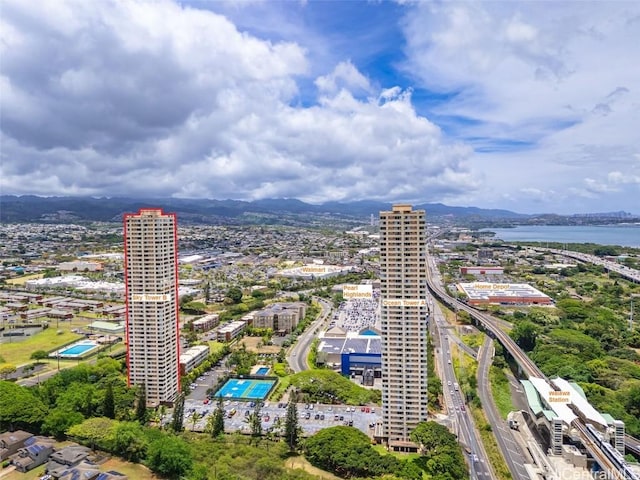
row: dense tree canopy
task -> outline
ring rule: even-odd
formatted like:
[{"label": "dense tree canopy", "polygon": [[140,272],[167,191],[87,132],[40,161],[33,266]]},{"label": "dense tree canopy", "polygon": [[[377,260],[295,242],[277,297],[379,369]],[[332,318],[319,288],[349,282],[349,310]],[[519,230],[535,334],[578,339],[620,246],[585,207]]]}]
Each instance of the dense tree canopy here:
[{"label": "dense tree canopy", "polygon": [[0,381],[0,430],[15,429],[23,429],[37,431],[44,419],[47,412],[47,408],[40,399],[36,397],[30,389],[23,387],[7,381]]},{"label": "dense tree canopy", "polygon": [[422,422],[411,432],[410,436],[411,440],[420,445],[423,450],[423,455],[417,462],[430,476],[434,480],[455,480],[468,477],[466,465],[459,445],[455,436],[444,426],[434,422]]},{"label": "dense tree canopy", "polygon": [[370,440],[366,434],[352,427],[336,426],[321,430],[307,439],[304,443],[305,456],[313,465],[335,473],[343,478],[379,476],[387,473],[397,474],[403,471],[403,465],[398,459],[391,455],[381,455],[372,448]]},{"label": "dense tree canopy", "polygon": [[510,333],[510,335],[520,348],[527,352],[533,350],[536,344],[536,340],[539,333],[537,326],[533,323],[529,321],[523,321],[516,324]]},{"label": "dense tree canopy", "polygon": [[188,445],[182,438],[174,436],[163,436],[151,442],[148,447],[147,456],[147,464],[153,471],[169,479],[178,479],[191,470],[193,463],[191,452]]}]

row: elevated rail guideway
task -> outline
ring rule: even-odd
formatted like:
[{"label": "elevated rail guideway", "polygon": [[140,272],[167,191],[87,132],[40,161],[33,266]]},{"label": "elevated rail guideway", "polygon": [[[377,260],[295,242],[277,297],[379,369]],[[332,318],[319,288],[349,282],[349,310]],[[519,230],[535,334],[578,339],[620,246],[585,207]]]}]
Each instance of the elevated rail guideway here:
[{"label": "elevated rail guideway", "polygon": [[[496,319],[485,313],[481,312],[450,296],[441,285],[435,282],[432,270],[438,272],[433,259],[431,256],[428,260],[427,283],[431,293],[451,308],[465,311],[473,318],[494,338],[498,340],[517,362],[527,377],[536,377],[544,379],[552,390],[558,390],[511,338],[511,337],[500,328]],[[585,423],[577,416],[572,422],[570,426],[574,427],[579,434],[582,443],[602,468],[610,473],[612,479],[631,480],[640,480],[637,475],[630,471],[623,459],[613,458],[613,454],[606,449],[602,447],[602,442],[599,443],[591,439]]]}]

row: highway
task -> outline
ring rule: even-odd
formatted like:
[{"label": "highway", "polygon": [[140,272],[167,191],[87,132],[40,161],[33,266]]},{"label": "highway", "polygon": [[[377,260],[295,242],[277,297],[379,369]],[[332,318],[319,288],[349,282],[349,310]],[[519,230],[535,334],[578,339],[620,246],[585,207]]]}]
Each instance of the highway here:
[{"label": "highway", "polygon": [[495,352],[494,344],[491,338],[487,337],[481,349],[478,358],[478,392],[482,405],[499,447],[510,471],[513,479],[518,480],[529,480],[530,478],[524,466],[526,462],[525,458],[522,454],[519,446],[514,438],[512,431],[501,417],[495,404],[491,390],[490,370]]},{"label": "highway", "polygon": [[439,350],[438,360],[443,386],[443,393],[449,413],[449,417],[460,442],[468,448],[469,462],[471,469],[471,478],[475,480],[492,480],[496,478],[483,445],[478,436],[473,418],[465,405],[465,400],[462,393],[459,389],[452,362],[450,350],[450,341],[453,337],[448,330],[449,325],[446,321],[438,305],[434,303],[432,307],[433,311],[430,327],[435,343]]},{"label": "highway", "polygon": [[[435,282],[432,276],[427,274],[427,283],[429,288],[434,295],[452,308],[466,311],[473,318],[492,336],[500,341],[504,347],[518,363],[528,378],[532,376],[545,379],[551,385],[546,377],[543,373],[529,358],[509,336],[509,335],[502,330],[494,318],[469,306],[465,303],[450,297],[443,287]],[[582,442],[585,447],[598,462],[602,468],[612,473],[611,478],[624,478],[617,468],[601,449],[588,439],[584,432],[584,425],[575,420],[572,425],[578,430]],[[432,258],[430,264],[434,265]]]},{"label": "highway", "polygon": [[640,271],[615,262],[610,261],[597,256],[583,253],[566,250],[560,250],[537,247],[533,250],[544,252],[548,252],[589,263],[599,265],[610,271],[615,272],[631,281],[635,283],[640,283]]}]

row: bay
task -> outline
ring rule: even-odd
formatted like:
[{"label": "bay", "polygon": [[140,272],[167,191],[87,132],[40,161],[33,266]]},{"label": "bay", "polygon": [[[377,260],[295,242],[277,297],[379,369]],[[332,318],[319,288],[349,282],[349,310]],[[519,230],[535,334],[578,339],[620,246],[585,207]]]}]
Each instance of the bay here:
[{"label": "bay", "polygon": [[544,225],[526,226],[518,226],[514,228],[488,228],[481,231],[491,231],[496,233],[496,237],[507,242],[512,241],[525,241],[571,243],[591,243],[603,245],[618,245],[622,246],[640,248],[640,224],[630,224],[626,225],[571,226],[548,226]]}]

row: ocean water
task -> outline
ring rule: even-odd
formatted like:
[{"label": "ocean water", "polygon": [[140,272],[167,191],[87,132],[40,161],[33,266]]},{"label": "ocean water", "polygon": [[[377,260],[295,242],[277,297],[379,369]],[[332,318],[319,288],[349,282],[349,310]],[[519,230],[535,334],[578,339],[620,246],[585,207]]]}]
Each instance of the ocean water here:
[{"label": "ocean water", "polygon": [[506,241],[526,241],[572,243],[592,243],[604,245],[618,245],[622,246],[640,248],[640,224],[628,225],[578,226],[518,226],[514,228],[493,228],[483,229],[483,231],[492,231],[496,233],[496,238]]}]

